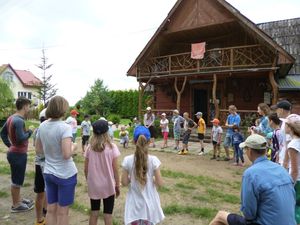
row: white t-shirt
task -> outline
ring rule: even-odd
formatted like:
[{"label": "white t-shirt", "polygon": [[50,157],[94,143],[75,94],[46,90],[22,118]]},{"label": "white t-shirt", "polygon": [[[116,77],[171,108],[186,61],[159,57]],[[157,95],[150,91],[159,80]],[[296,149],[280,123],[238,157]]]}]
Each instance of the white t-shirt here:
[{"label": "white t-shirt", "polygon": [[221,127],[222,126],[213,126],[212,131],[212,141],[218,142],[219,140],[219,135],[223,133],[223,131]]},{"label": "white t-shirt", "polygon": [[162,210],[160,203],[160,199],[153,180],[154,172],[157,168],[158,169],[161,163],[156,156],[148,155],[148,162],[147,181],[146,185],[142,189],[138,181],[136,181],[134,173],[134,155],[130,155],[125,157],[122,163],[122,167],[127,171],[130,177],[129,191],[128,191],[126,199],[125,208],[124,220],[126,225],[127,225],[136,220],[143,219],[151,222],[154,224],[161,222],[165,217]]},{"label": "white t-shirt", "polygon": [[41,124],[38,130],[37,137],[42,143],[43,149],[45,156],[45,162],[44,173],[53,175],[59,178],[65,179],[69,178],[73,176],[78,172],[72,157],[66,160],[63,157],[61,146],[62,139],[67,138],[72,138],[72,131],[70,126],[63,121],[60,120],[56,121],[47,120]]},{"label": "white t-shirt", "polygon": [[169,122],[168,119],[164,119],[166,120],[160,120],[160,125],[162,126],[161,129],[162,132],[169,132],[169,127],[168,126]]},{"label": "white t-shirt", "polygon": [[281,127],[280,128],[283,138],[283,146],[282,144],[281,149],[279,153],[279,161],[278,161],[280,165],[283,165],[284,157],[285,157],[285,153],[287,148],[287,144],[291,141],[291,136],[288,134],[286,134],[285,129],[285,122],[282,121]]},{"label": "white t-shirt", "polygon": [[[293,139],[289,142],[289,143],[287,147],[287,149],[291,148],[297,151],[298,152],[297,156],[298,166],[298,171],[300,172],[300,138],[295,138]],[[298,174],[297,181],[300,181],[300,174],[299,172]],[[291,170],[289,170],[290,172],[291,174]]]},{"label": "white t-shirt", "polygon": [[66,119],[66,121],[65,122],[70,125],[72,129],[72,132],[74,135],[77,131],[77,121],[74,117],[70,116]]}]

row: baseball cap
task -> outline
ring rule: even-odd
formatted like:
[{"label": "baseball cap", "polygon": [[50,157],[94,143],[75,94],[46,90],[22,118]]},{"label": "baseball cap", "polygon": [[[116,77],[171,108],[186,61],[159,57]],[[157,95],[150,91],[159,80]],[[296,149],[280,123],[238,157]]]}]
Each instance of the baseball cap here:
[{"label": "baseball cap", "polygon": [[138,126],[135,128],[133,136],[134,136],[134,141],[136,142],[138,139],[140,135],[144,135],[146,138],[148,142],[150,139],[150,133],[149,129],[145,127],[140,125],[141,126]]},{"label": "baseball cap", "polygon": [[179,114],[179,112],[176,108],[174,111],[173,109],[173,113]]},{"label": "baseball cap", "polygon": [[100,117],[99,120],[102,120],[107,121],[105,117]]},{"label": "baseball cap", "polygon": [[203,115],[202,112],[198,112],[194,115],[198,116],[202,116]]},{"label": "baseball cap", "polygon": [[105,120],[98,120],[96,121],[92,124],[93,130],[94,133],[98,135],[99,135],[103,134],[107,132],[109,128],[108,126],[108,122]]},{"label": "baseball cap", "polygon": [[220,122],[219,119],[216,118],[214,119],[210,122],[217,124],[221,123]]},{"label": "baseball cap", "polygon": [[266,144],[266,140],[263,136],[256,134],[251,134],[245,141],[245,142],[240,143],[239,147],[242,148],[248,147],[254,149],[258,150],[262,150],[266,149],[267,143]]},{"label": "baseball cap", "polygon": [[275,110],[276,109],[280,108],[286,110],[291,110],[292,106],[292,105],[289,101],[285,100],[281,100],[283,101],[280,101],[275,105],[271,107],[271,108]]},{"label": "baseball cap", "polygon": [[163,113],[160,115],[165,116],[166,116],[166,113]]},{"label": "baseball cap", "polygon": [[78,115],[79,113],[74,109],[70,111],[70,114],[73,115]]},{"label": "baseball cap", "polygon": [[146,110],[149,111],[151,110],[151,107],[147,107]]}]

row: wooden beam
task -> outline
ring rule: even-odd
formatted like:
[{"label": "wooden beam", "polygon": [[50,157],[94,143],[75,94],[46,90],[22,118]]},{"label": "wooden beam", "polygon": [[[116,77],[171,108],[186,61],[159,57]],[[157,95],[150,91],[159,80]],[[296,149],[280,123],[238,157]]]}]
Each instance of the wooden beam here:
[{"label": "wooden beam", "polygon": [[274,71],[269,71],[269,80],[272,87],[272,103],[273,105],[277,103],[278,99],[278,86],[274,78]]},{"label": "wooden beam", "polygon": [[146,88],[149,84],[152,79],[152,76],[146,83],[144,86],[143,84],[140,80],[139,83],[139,95],[138,110],[139,119],[141,122],[142,118],[142,101],[144,93]]},{"label": "wooden beam", "polygon": [[217,77],[215,73],[213,76],[213,84],[212,95],[215,108],[215,118],[218,118],[219,116],[219,105],[217,101],[216,95],[217,83]]},{"label": "wooden beam", "polygon": [[181,111],[180,110],[181,96],[181,95],[183,92],[186,84],[187,78],[187,76],[185,76],[184,79],[184,81],[180,90],[179,90],[177,86],[178,78],[176,77],[175,76],[174,87],[177,94],[177,101],[176,106],[177,110]]}]

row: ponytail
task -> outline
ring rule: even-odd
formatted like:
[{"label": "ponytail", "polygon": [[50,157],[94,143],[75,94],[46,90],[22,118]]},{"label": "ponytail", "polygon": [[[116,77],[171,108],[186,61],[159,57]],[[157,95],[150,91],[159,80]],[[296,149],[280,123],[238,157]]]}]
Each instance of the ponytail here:
[{"label": "ponytail", "polygon": [[148,158],[148,142],[145,136],[144,135],[140,135],[136,143],[136,150],[134,155],[135,175],[136,180],[143,186],[145,186],[147,182]]}]

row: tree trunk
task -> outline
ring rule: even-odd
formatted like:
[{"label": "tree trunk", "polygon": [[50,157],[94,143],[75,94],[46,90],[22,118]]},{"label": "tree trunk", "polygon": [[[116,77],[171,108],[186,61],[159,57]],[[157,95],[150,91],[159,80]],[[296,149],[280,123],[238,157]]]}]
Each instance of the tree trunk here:
[{"label": "tree trunk", "polygon": [[219,105],[217,101],[216,95],[217,83],[217,77],[215,73],[213,76],[213,84],[212,95],[215,108],[215,118],[219,118]]},{"label": "tree trunk", "polygon": [[184,79],[181,89],[179,90],[177,86],[178,78],[176,77],[175,76],[174,87],[177,94],[177,99],[176,106],[177,110],[181,111],[180,110],[181,99],[181,95],[183,92],[186,84],[187,78],[187,76],[185,76]]},{"label": "tree trunk", "polygon": [[139,120],[141,120],[143,115],[142,114],[142,102],[144,93],[146,88],[149,84],[152,79],[151,77],[144,86],[140,80],[139,83],[139,93],[138,112]]}]

